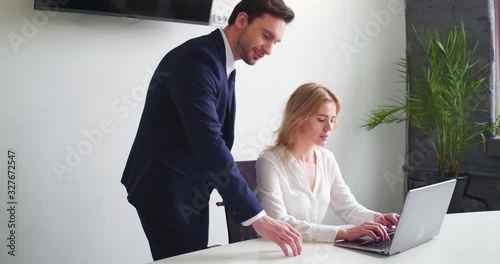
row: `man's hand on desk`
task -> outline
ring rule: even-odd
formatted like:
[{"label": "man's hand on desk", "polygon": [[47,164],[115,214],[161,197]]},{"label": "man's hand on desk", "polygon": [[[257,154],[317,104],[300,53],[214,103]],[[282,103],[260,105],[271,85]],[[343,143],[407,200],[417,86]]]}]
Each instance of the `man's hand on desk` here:
[{"label": "man's hand on desk", "polygon": [[252,226],[257,233],[264,238],[268,239],[279,245],[282,250],[286,256],[289,256],[287,245],[289,245],[292,250],[294,256],[300,255],[302,250],[302,238],[300,233],[294,229],[287,223],[272,218],[266,215],[252,223]]}]

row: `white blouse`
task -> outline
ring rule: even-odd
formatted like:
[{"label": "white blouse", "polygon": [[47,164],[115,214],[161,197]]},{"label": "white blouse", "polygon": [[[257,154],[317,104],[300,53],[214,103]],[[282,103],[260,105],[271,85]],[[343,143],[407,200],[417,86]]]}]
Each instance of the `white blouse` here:
[{"label": "white blouse", "polygon": [[367,209],[358,203],[343,179],[338,165],[333,154],[329,150],[319,147],[314,149],[316,156],[316,176],[312,192],[302,167],[290,153],[288,164],[283,163],[285,147],[280,147],[265,152],[258,158],[256,166],[258,190],[260,202],[269,216],[287,222],[301,234],[304,241],[334,242],[340,227],[324,224],[325,217],[328,210],[332,210],[342,220],[349,224],[359,224],[363,222],[373,220],[375,212]]}]

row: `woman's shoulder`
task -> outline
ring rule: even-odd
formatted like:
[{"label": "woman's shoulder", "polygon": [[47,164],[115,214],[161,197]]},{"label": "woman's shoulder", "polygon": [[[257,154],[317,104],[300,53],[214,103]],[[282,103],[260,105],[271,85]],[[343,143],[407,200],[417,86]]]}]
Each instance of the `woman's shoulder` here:
[{"label": "woman's shoulder", "polygon": [[333,152],[328,149],[324,147],[317,147],[316,150],[320,157],[326,159],[328,161],[335,161],[335,158]]},{"label": "woman's shoulder", "polygon": [[282,154],[281,147],[272,147],[274,148],[269,148],[263,151],[260,155],[257,160],[267,159],[268,160],[273,160],[273,161],[281,159]]},{"label": "woman's shoulder", "polygon": [[331,173],[327,174],[331,176],[329,177],[334,177],[338,174],[333,172],[337,172],[339,167],[335,158],[333,152],[328,149],[321,147],[317,148],[317,150],[319,158],[319,164],[321,164],[322,168],[327,171]]}]

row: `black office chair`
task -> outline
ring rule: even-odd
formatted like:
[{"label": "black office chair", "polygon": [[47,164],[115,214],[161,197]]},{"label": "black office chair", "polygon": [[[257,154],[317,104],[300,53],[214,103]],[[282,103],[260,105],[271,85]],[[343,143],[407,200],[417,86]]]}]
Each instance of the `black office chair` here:
[{"label": "black office chair", "polygon": [[[488,202],[485,198],[470,194],[469,193],[469,189],[471,181],[472,179],[470,174],[467,179],[467,180],[464,193],[464,198],[468,198],[484,204],[486,211],[490,211],[491,209]],[[462,207],[462,212],[466,212],[465,211]]]},{"label": "black office chair", "polygon": [[[250,239],[258,238],[257,234],[251,226],[244,226],[240,224],[236,224],[233,220],[230,213],[232,209],[225,203],[225,209],[228,232],[229,243],[233,243],[242,241]],[[250,161],[240,161],[236,163],[241,174],[246,181],[251,190],[256,194],[257,188],[256,178],[255,159]]]}]

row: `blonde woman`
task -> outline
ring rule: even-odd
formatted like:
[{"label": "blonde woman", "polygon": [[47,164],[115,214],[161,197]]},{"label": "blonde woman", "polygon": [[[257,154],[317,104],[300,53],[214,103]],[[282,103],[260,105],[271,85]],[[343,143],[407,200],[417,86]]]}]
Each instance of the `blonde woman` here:
[{"label": "blonde woman", "polygon": [[[343,179],[338,165],[333,154],[323,147],[327,142],[332,131],[336,126],[336,119],[341,107],[339,100],[330,90],[318,84],[312,83],[306,83],[297,88],[290,97],[285,108],[281,125],[278,130],[275,144],[267,149],[258,159],[256,165],[260,200],[267,214],[274,218],[287,222],[301,234],[304,241],[331,242],[338,240],[347,240],[351,241],[366,235],[376,239],[386,240],[390,238],[383,226],[397,225],[400,215],[394,213],[383,214],[369,210],[358,203]],[[327,210],[332,210],[340,219],[355,226],[349,227],[323,224]]]}]

